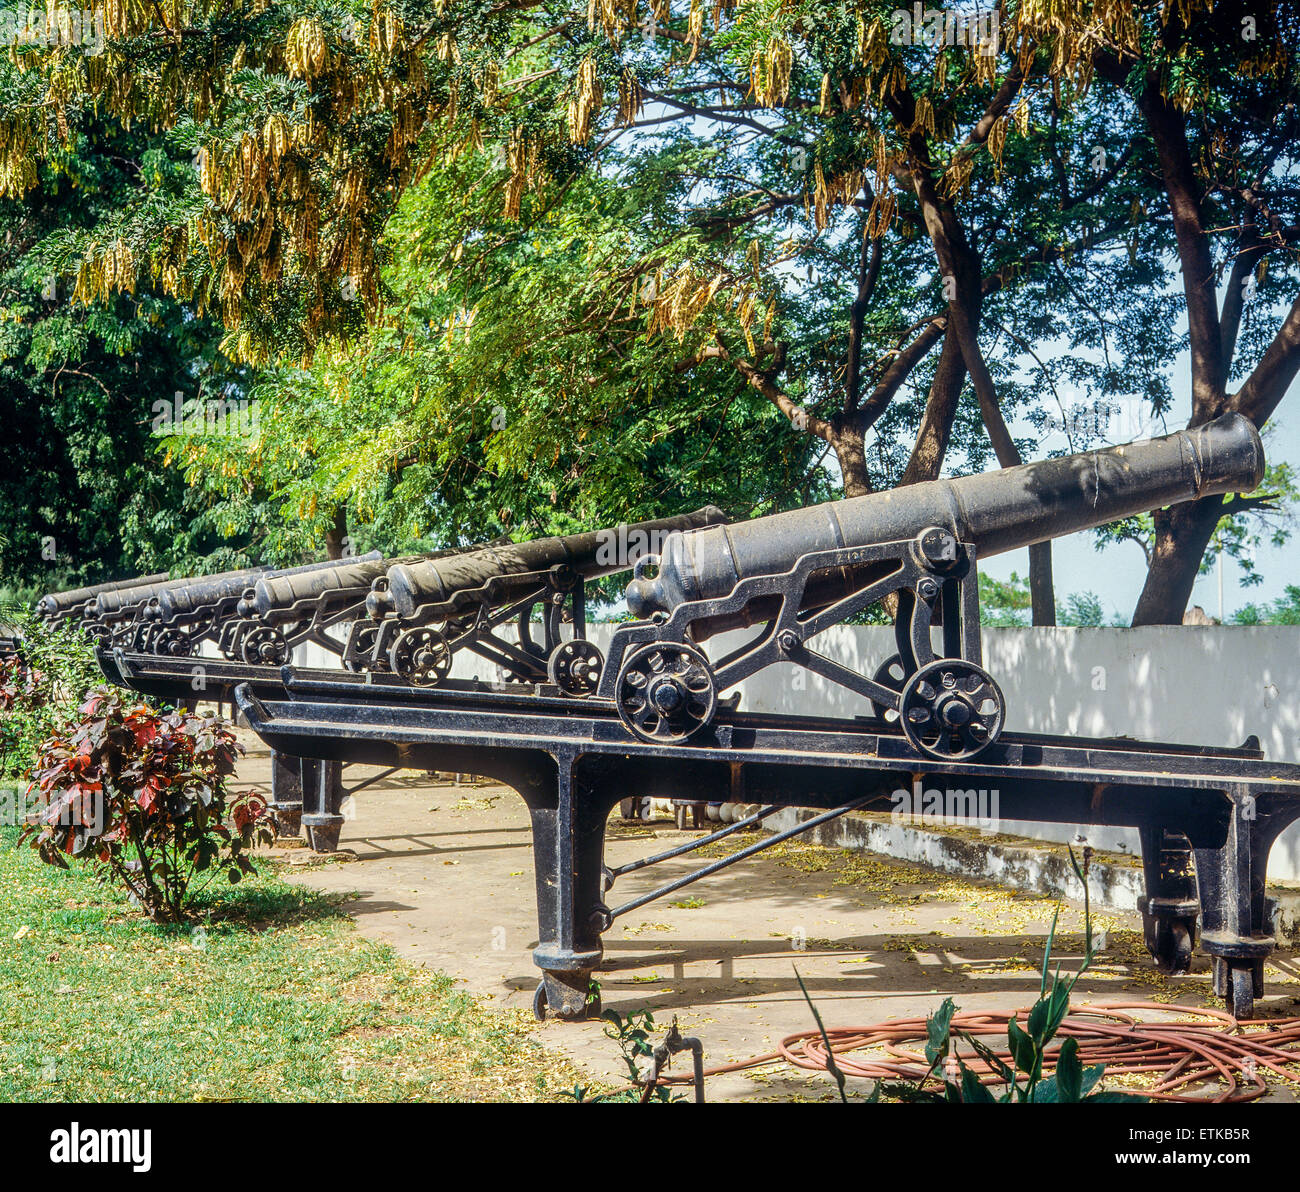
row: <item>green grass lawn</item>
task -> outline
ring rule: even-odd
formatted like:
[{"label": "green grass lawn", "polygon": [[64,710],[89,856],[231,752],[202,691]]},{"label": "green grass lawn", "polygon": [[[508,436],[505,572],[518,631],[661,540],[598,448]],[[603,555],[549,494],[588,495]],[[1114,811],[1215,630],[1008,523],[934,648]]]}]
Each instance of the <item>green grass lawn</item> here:
[{"label": "green grass lawn", "polygon": [[578,1081],[574,1072],[527,1037],[531,1019],[524,1012],[490,1010],[454,988],[450,977],[403,963],[387,946],[362,940],[334,898],[288,884],[264,861],[257,879],[201,896],[201,929],[152,926],[117,890],[98,884],[87,865],[63,873],[42,863],[31,848],[16,846],[16,829],[1,828],[0,838],[0,1101],[445,1100],[549,1100]]}]

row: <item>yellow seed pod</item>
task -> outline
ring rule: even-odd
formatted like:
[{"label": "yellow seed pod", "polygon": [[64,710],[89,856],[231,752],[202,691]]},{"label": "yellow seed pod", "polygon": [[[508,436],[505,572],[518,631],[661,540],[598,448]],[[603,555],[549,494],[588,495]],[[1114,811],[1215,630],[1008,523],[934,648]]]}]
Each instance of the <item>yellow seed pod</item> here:
[{"label": "yellow seed pod", "polygon": [[1006,140],[1008,123],[1006,117],[1002,117],[995,121],[990,130],[988,137],[988,145],[989,151],[994,160],[1000,164]]},{"label": "yellow seed pod", "polygon": [[320,21],[312,16],[297,19],[290,28],[286,39],[285,58],[291,75],[306,79],[318,77],[325,71],[329,56],[323,28]]}]

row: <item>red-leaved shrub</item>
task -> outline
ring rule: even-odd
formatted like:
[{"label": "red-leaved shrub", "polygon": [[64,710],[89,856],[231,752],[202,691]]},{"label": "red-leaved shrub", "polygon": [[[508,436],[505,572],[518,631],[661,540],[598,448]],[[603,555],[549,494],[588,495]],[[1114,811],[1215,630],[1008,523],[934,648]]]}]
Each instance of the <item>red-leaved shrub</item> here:
[{"label": "red-leaved shrub", "polygon": [[41,744],[27,793],[32,805],[24,832],[45,861],[67,869],[69,857],[95,860],[106,865],[156,922],[181,922],[187,917],[189,900],[208,882],[196,883],[195,876],[225,873],[231,883],[254,871],[248,852],[254,844],[271,840],[271,821],[264,797],[251,792],[233,796],[225,787],[241,749],[224,720],[180,712],[164,713],[145,705],[126,701],[119,690],[104,686],[92,692],[81,709],[82,720],[69,735],[52,737]]}]

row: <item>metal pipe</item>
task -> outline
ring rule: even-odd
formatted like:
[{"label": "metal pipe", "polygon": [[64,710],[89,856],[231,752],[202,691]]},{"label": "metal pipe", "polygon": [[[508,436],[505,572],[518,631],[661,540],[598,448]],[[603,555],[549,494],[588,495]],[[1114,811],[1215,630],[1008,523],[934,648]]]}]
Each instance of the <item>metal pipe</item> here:
[{"label": "metal pipe", "polygon": [[774,805],[762,808],[758,813],[740,821],[736,821],[719,830],[656,855],[631,862],[608,870],[610,882],[627,873],[636,871],[675,857],[689,853],[750,826],[757,824],[781,808]]},{"label": "metal pipe", "polygon": [[823,813],[792,828],[783,831],[690,873],[649,893],[603,913],[602,917],[605,921],[605,929],[619,917],[698,881],[757,853],[857,809],[875,800],[879,796],[871,795]]}]

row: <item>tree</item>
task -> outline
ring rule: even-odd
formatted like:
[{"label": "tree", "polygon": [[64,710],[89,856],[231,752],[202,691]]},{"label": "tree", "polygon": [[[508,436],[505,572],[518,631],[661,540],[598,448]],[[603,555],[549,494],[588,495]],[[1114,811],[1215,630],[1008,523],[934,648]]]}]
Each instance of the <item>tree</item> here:
[{"label": "tree", "polygon": [[320,349],[309,367],[265,369],[250,393],[258,408],[259,435],[252,441],[226,435],[186,436],[169,443],[192,481],[215,492],[238,524],[259,523],[246,487],[268,494],[281,512],[258,542],[267,558],[299,550],[345,507],[356,547],[399,553],[417,546],[457,545],[507,532],[539,534],[676,511],[713,501],[740,515],[774,501],[802,505],[834,494],[805,437],[720,364],[685,370],[606,304],[609,272],[646,251],[652,230],[626,219],[627,192],[595,175],[574,179],[572,201],[522,235],[514,221],[490,229],[498,242],[464,269],[447,265],[471,223],[488,223],[491,216],[448,199],[468,187],[471,162],[433,171],[407,195],[389,225],[388,318],[352,345]]},{"label": "tree", "polygon": [[151,449],[150,423],[153,401],[231,380],[215,353],[220,328],[194,317],[178,302],[144,289],[120,293],[92,306],[72,302],[58,265],[68,241],[133,201],[147,175],[154,190],[183,168],[149,137],[124,135],[94,119],[69,131],[63,152],[40,167],[35,186],[20,200],[0,200],[0,403],[6,417],[0,436],[0,466],[6,481],[0,492],[0,581],[12,599],[55,588],[169,568],[187,555],[208,553],[215,537],[203,529],[201,503]]},{"label": "tree", "polygon": [[[103,298],[143,271],[225,320],[229,351],[246,362],[301,359],[390,316],[390,220],[418,179],[445,170],[444,202],[465,212],[460,235],[437,262],[481,311],[539,228],[581,210],[578,180],[596,174],[634,196],[624,220],[651,234],[614,261],[598,260],[570,325],[603,329],[596,380],[613,388],[632,343],[703,387],[739,382],[835,457],[832,475],[849,495],[938,475],[940,468],[1015,464],[1033,448],[1008,430],[1012,416],[1069,384],[1100,400],[1116,394],[1168,407],[1167,369],[1178,353],[1169,284],[1180,276],[1189,322],[1195,423],[1233,407],[1263,426],[1300,367],[1300,305],[1278,325],[1271,312],[1294,294],[1296,7],[1098,2],[998,7],[996,25],[922,22],[889,3],[739,3],[678,5],[464,2],[379,5],[365,15],[340,4],[114,6],[102,54],[66,47],[34,54],[4,108],[8,135],[0,185],[21,192],[39,155],[57,152],[66,112],[93,101],[121,120],[151,120],[199,155],[192,191],[104,223],[68,261],[83,299]],[[1222,508],[1219,500],[1155,513],[1152,563],[1136,620],[1178,620]],[[1046,550],[1035,550],[1030,572],[1037,620],[1051,619]],[[483,384],[465,385],[466,411],[493,396]],[[549,320],[570,297],[537,292]],[[625,381],[623,396],[644,408],[649,392]],[[768,501],[794,500],[798,486],[772,487]],[[1214,284],[1224,274],[1228,291],[1220,311]]]},{"label": "tree", "polygon": [[1027,580],[1013,571],[1007,581],[1000,581],[985,573],[979,574],[979,587],[981,624],[993,627],[1026,627],[1028,620],[1028,611],[1031,606],[1031,596]]}]

